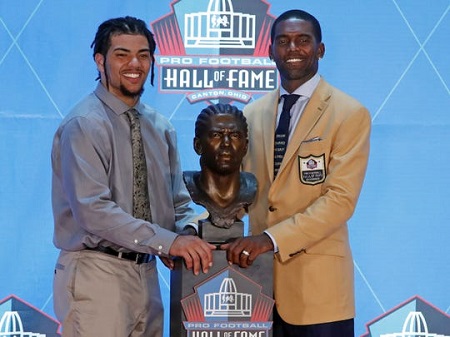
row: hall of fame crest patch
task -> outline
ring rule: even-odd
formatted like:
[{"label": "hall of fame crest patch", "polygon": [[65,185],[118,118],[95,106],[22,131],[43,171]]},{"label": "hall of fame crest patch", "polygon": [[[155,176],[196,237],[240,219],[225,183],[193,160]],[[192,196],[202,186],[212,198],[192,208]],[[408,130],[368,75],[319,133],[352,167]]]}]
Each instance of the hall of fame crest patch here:
[{"label": "hall of fame crest patch", "polygon": [[317,156],[312,155],[305,157],[298,156],[299,170],[299,175],[300,181],[304,184],[311,185],[315,185],[321,183],[325,180],[326,176],[325,158],[325,154]]}]

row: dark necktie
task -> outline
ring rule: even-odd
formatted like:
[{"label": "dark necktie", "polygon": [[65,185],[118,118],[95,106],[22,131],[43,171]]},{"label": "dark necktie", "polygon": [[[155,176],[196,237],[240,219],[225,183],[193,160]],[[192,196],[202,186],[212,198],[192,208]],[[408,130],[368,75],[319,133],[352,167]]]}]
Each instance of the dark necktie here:
[{"label": "dark necktie", "polygon": [[278,126],[275,133],[274,150],[274,178],[275,178],[281,165],[287,147],[289,134],[290,111],[295,102],[299,99],[300,95],[290,94],[292,95],[282,95],[284,98],[283,106],[279,121]]},{"label": "dark necktie", "polygon": [[151,221],[151,217],[149,197],[147,181],[147,169],[143,144],[138,113],[136,109],[131,109],[126,112],[126,114],[130,122],[132,148],[133,164],[133,216],[147,221]]}]

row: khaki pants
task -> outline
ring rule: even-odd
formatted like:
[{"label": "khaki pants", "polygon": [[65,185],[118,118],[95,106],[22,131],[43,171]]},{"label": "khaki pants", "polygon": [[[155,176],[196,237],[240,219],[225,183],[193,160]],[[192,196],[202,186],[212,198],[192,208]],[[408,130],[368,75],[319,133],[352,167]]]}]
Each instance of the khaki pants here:
[{"label": "khaki pants", "polygon": [[76,252],[61,251],[56,265],[54,279],[54,310],[62,325],[62,337],[163,337],[163,309],[156,265],[156,260],[139,265],[132,261],[122,259],[95,251],[84,250]]}]

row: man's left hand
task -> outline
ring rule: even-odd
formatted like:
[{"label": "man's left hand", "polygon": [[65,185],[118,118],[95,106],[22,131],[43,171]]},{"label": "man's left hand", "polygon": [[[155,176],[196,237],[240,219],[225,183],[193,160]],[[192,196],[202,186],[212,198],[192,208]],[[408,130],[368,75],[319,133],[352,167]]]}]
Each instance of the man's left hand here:
[{"label": "man's left hand", "polygon": [[239,238],[234,241],[230,243],[224,244],[220,246],[220,249],[227,251],[227,259],[230,264],[238,264],[240,267],[245,268],[249,267],[255,260],[259,255],[269,251],[273,251],[274,247],[272,241],[268,235],[263,233],[263,234],[241,238]]}]

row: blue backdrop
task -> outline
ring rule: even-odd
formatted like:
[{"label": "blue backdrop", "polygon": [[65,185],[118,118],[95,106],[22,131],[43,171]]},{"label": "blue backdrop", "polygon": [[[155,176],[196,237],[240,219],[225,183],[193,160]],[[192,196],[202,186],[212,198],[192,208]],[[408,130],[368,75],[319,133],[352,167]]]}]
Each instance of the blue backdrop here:
[{"label": "blue backdrop", "polygon": [[[357,308],[356,334],[366,334],[366,325],[412,298],[419,296],[447,317],[450,311],[450,225],[449,167],[450,121],[450,0],[336,0],[284,1],[260,1],[267,5],[270,18],[294,7],[305,9],[315,15],[322,25],[326,54],[320,65],[320,73],[331,83],[359,99],[372,112],[373,128],[370,162],[364,187],[356,212],[350,223],[351,240],[354,254]],[[0,317],[2,312],[1,300],[10,301],[11,294],[26,302],[49,317],[53,317],[52,300],[52,275],[57,252],[52,243],[53,223],[50,198],[51,177],[50,156],[52,137],[61,120],[81,97],[91,92],[95,85],[96,70],[89,47],[99,23],[110,17],[129,15],[140,17],[150,24],[172,12],[172,6],[179,1],[164,0],[97,1],[39,0],[0,0],[0,305]],[[159,82],[152,88],[148,82],[143,99],[169,118],[178,131],[183,169],[198,169],[198,158],[192,148],[194,119],[207,102],[189,103],[184,93],[159,93]],[[162,267],[160,273],[165,302],[168,306],[169,273]],[[259,98],[259,94],[252,94],[251,99]],[[190,0],[180,0],[188,5]]]}]

